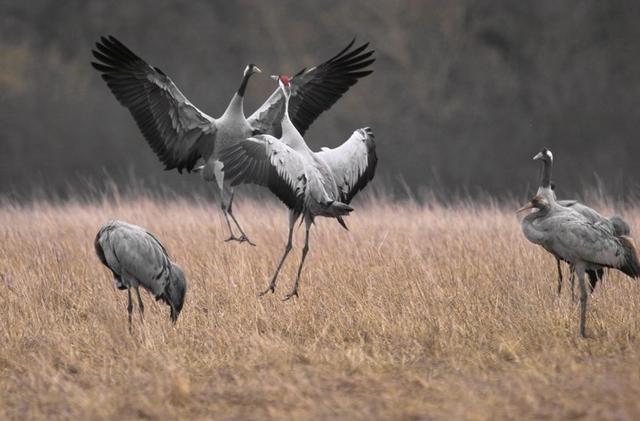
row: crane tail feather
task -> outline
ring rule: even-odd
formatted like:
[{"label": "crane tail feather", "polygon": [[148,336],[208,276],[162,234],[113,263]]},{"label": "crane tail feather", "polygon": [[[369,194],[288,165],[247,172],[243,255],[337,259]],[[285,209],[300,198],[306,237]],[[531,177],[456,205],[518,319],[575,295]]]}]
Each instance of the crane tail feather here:
[{"label": "crane tail feather", "polygon": [[349,230],[344,220],[341,216],[338,216],[336,219],[345,230],[349,231]]}]

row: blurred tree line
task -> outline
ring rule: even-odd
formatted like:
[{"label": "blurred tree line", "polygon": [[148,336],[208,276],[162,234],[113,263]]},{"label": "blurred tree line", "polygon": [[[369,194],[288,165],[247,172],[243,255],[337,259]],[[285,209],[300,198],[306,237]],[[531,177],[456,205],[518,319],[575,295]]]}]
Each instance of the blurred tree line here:
[{"label": "blurred tree line", "polygon": [[[124,2],[37,0],[27,2],[9,1],[0,4],[0,194],[26,194],[33,189],[58,192],[110,177],[123,186],[135,179],[154,188],[166,187],[190,194],[207,191],[199,176],[165,171],[143,139],[129,113],[119,105],[90,65],[92,46],[101,34],[114,34],[146,60],[166,72],[195,105],[214,117],[220,115],[237,87],[246,63],[255,63],[267,73],[291,73],[331,57],[356,35],[359,41],[370,41],[376,52],[375,73],[357,84],[338,104],[319,118],[305,137],[313,149],[340,144],[358,127],[370,125],[376,133],[380,162],[378,178],[388,185],[404,184],[413,190],[432,189],[448,194],[518,194],[534,191],[539,167],[530,159],[543,145],[552,148],[556,158],[555,178],[563,197],[596,183],[597,178],[616,195],[633,192],[640,180],[640,170],[636,162],[640,147],[636,139],[640,124],[640,4],[634,1],[552,0],[523,2],[507,0],[349,1],[226,1],[185,0]],[[249,84],[246,105],[247,116],[274,90],[273,81],[257,75]]]}]

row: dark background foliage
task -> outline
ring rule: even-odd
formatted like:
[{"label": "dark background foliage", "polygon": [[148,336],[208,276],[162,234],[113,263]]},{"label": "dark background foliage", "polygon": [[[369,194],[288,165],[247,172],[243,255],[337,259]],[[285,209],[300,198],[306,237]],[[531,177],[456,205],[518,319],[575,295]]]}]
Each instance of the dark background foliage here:
[{"label": "dark background foliage", "polygon": [[[154,188],[167,187],[188,194],[206,191],[198,176],[165,171],[141,136],[128,112],[119,105],[90,65],[92,44],[103,34],[114,34],[149,62],[163,69],[198,107],[215,117],[221,114],[237,86],[246,63],[257,63],[267,73],[291,73],[329,58],[355,36],[376,48],[375,72],[352,89],[333,109],[321,116],[308,133],[307,140],[313,149],[340,144],[355,129],[369,124],[376,131],[380,161],[378,178],[384,183],[476,196],[485,191],[497,196],[530,193],[537,182],[538,168],[530,159],[543,145],[552,148],[556,157],[555,179],[564,196],[601,182],[616,196],[634,191],[639,179],[637,134],[640,128],[640,3],[632,1],[569,0],[521,1],[434,0],[428,1],[215,1],[193,0],[120,2],[36,0],[4,2],[0,7],[0,193],[22,195],[36,189],[60,193],[111,177],[119,185],[130,184],[132,178]],[[255,76],[248,89],[246,109],[248,115],[274,88],[272,80]]]}]

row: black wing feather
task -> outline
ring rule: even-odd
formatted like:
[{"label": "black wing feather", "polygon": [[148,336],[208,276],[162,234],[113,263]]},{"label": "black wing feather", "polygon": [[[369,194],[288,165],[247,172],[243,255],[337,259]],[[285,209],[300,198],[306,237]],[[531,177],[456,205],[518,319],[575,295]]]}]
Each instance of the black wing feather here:
[{"label": "black wing feather", "polygon": [[216,130],[214,120],[191,104],[170,79],[159,69],[148,64],[113,36],[101,37],[92,53],[97,61],[90,63],[101,75],[114,95],[122,105],[128,108],[148,143],[161,161],[165,164],[165,169],[177,168],[181,172],[183,168],[191,172],[199,158],[207,158],[213,151]]},{"label": "black wing feather", "polygon": [[[300,90],[292,95],[289,106],[291,120],[302,136],[319,115],[333,106],[344,93],[360,79],[372,73],[372,70],[363,70],[374,62],[376,58],[369,58],[374,54],[373,50],[362,52],[369,46],[368,42],[349,52],[355,41],[355,37],[349,45],[334,57],[312,70],[315,74],[310,82],[300,87]],[[296,85],[296,78],[304,78],[304,73],[292,79],[292,83]]]},{"label": "black wing feather", "polygon": [[[309,69],[304,68],[297,73],[291,80],[292,91],[289,106],[290,119],[303,136],[312,123],[325,111],[332,107],[344,93],[360,79],[372,73],[367,67],[376,61],[372,56],[375,50],[368,50],[368,42],[352,50],[355,41],[355,37],[348,45],[332,58],[317,66]],[[279,138],[281,132],[281,122],[284,109],[284,98],[277,89],[267,101],[248,119],[251,125],[263,133],[268,133]]]}]

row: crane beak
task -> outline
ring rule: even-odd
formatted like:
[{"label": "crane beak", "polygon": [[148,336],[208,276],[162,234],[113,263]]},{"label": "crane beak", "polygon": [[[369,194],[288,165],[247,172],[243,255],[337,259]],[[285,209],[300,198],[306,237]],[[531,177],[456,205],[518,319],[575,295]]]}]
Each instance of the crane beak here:
[{"label": "crane beak", "polygon": [[254,66],[254,69],[256,73],[262,73],[262,70],[256,66]]},{"label": "crane beak", "polygon": [[534,156],[533,159],[534,160],[542,159],[543,157],[543,156],[542,152],[540,152]]},{"label": "crane beak", "polygon": [[534,203],[530,202],[529,203],[522,207],[517,210],[516,213],[517,214],[526,210],[531,209],[535,206],[532,204]]},{"label": "crane beak", "polygon": [[278,79],[279,81],[279,76],[277,75],[271,75],[270,78],[277,81]]}]

